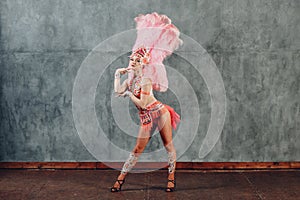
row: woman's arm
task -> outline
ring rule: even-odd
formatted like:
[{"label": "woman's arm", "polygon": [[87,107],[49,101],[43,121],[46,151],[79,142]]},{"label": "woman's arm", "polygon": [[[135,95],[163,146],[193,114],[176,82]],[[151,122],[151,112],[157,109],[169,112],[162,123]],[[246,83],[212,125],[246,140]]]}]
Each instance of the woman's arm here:
[{"label": "woman's arm", "polygon": [[120,78],[121,74],[124,74],[128,71],[124,68],[120,68],[122,69],[117,69],[115,73],[114,84],[114,91],[119,94],[124,93],[126,90],[128,86],[128,79],[126,79],[121,85],[120,82]]},{"label": "woman's arm", "polygon": [[149,95],[147,95],[148,92],[149,94],[152,88],[152,84],[151,79],[147,78],[144,78],[143,77],[141,85],[142,84],[140,99],[139,99],[136,97],[131,93],[130,96],[129,96],[132,101],[137,105],[142,108],[145,108],[148,102]]},{"label": "woman's arm", "polygon": [[119,94],[121,94],[125,92],[128,86],[128,79],[124,80],[122,84],[120,84],[120,78],[116,79],[115,77],[114,84],[114,91]]}]

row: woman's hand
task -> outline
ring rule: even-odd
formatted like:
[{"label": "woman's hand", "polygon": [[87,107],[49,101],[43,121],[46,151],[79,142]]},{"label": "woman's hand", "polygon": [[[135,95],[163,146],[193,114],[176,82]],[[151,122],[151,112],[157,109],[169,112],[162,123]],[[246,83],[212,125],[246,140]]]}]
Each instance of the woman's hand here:
[{"label": "woman's hand", "polygon": [[117,74],[118,73],[122,75],[126,74],[128,71],[128,69],[126,68],[121,68],[117,69],[115,73]]}]

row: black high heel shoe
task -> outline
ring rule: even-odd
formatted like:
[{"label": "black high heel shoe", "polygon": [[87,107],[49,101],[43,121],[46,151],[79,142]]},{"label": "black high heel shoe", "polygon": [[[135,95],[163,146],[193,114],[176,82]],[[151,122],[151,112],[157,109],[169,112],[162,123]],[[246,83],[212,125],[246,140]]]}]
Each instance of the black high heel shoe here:
[{"label": "black high heel shoe", "polygon": [[117,180],[118,184],[119,182],[119,187],[113,187],[115,186],[111,187],[111,192],[117,192],[121,191],[122,185],[124,184],[125,180],[125,179],[121,180]]},{"label": "black high heel shoe", "polygon": [[172,187],[168,187],[164,190],[167,192],[171,192],[175,191],[176,183],[174,178],[174,180],[168,179],[168,182],[172,182],[174,186]]}]

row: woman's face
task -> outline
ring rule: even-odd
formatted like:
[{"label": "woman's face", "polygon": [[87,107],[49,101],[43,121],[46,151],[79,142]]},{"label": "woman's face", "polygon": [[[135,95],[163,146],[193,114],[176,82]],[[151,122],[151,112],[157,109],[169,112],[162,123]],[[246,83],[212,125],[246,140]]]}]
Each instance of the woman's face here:
[{"label": "woman's face", "polygon": [[133,67],[134,69],[134,70],[141,67],[141,60],[142,62],[141,57],[134,55],[130,57],[130,62],[129,63],[130,67]]}]

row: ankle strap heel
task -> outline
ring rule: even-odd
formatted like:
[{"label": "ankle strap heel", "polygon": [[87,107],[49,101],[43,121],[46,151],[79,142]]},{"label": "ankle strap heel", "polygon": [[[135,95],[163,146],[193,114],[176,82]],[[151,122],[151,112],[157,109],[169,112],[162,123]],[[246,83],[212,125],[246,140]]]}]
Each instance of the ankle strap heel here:
[{"label": "ankle strap heel", "polygon": [[174,180],[168,179],[168,182],[172,182],[174,186],[172,187],[168,187],[164,190],[167,192],[172,192],[176,190],[175,187],[176,189],[176,181]]},{"label": "ankle strap heel", "polygon": [[121,180],[117,180],[118,184],[119,182],[119,187],[111,187],[111,192],[117,192],[121,191],[122,185],[124,184],[125,180],[125,179]]}]

